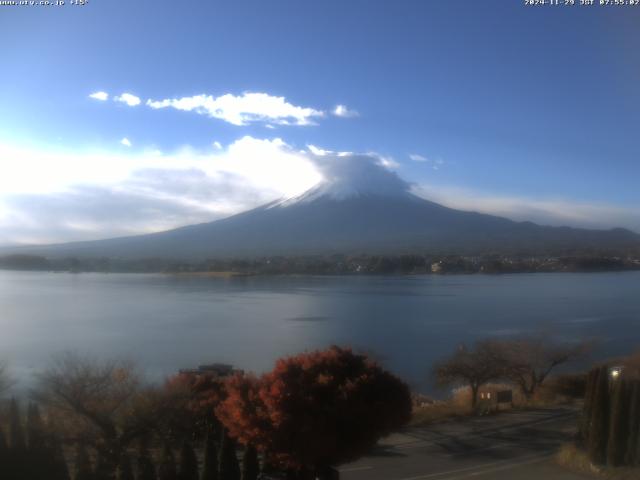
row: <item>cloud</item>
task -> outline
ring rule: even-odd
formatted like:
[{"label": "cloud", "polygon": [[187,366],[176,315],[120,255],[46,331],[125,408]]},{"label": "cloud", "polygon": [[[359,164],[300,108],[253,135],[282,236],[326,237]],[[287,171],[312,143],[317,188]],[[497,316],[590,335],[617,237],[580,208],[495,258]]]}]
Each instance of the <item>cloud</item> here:
[{"label": "cloud", "polygon": [[186,147],[170,153],[163,153],[156,150],[108,152],[68,152],[47,148],[33,150],[0,144],[0,158],[12,159],[0,180],[0,244],[27,243],[44,243],[95,239],[163,230],[187,224],[211,221],[281,198],[296,196],[316,184],[322,178],[309,156],[294,150],[280,139],[260,139],[244,136],[222,150],[199,151]]},{"label": "cloud", "polygon": [[357,111],[349,109],[346,105],[339,104],[333,109],[332,114],[335,116],[343,118],[350,118],[357,117],[360,115]]},{"label": "cloud", "polygon": [[110,95],[106,92],[102,91],[98,91],[89,95],[89,98],[95,99],[97,100],[104,101],[108,100],[109,96]]},{"label": "cloud", "polygon": [[124,93],[119,96],[114,97],[114,101],[118,102],[123,103],[131,107],[140,105],[141,101],[139,97],[129,93]]},{"label": "cloud", "polygon": [[322,180],[312,196],[325,195],[340,199],[354,195],[369,194],[396,195],[406,193],[410,188],[410,184],[401,178],[394,172],[389,169],[388,160],[374,153],[339,155],[325,151],[324,155],[314,156],[314,162],[322,176]]},{"label": "cloud", "polygon": [[640,213],[639,209],[610,204],[557,198],[534,198],[523,196],[516,196],[498,195],[461,187],[423,184],[413,185],[412,192],[422,197],[452,208],[470,211],[474,211],[506,217],[518,221],[531,221],[539,224],[557,226],[566,226],[601,229],[624,227],[640,233]]},{"label": "cloud", "polygon": [[434,170],[439,170],[443,166],[445,162],[441,159],[435,159],[429,158],[419,154],[409,154],[409,158],[413,161],[427,164]]},{"label": "cloud", "polygon": [[296,106],[286,101],[284,97],[273,96],[265,93],[254,93],[248,92],[238,96],[227,94],[217,97],[209,95],[199,95],[187,97],[159,100],[149,100],[145,103],[153,109],[170,108],[185,111],[192,111],[196,113],[223,120],[234,125],[241,126],[257,122],[264,122],[268,124],[285,125],[314,125],[314,118],[324,117],[324,112],[312,108]]},{"label": "cloud", "polygon": [[216,141],[214,141],[212,145],[217,150],[222,150],[222,146],[220,142]]},{"label": "cloud", "polygon": [[133,146],[132,145],[129,139],[125,137],[119,142],[124,146],[129,147]]},{"label": "cloud", "polygon": [[0,158],[7,159],[0,181],[0,244],[17,243],[44,243],[103,238],[164,230],[184,225],[215,220],[278,199],[298,196],[312,187],[331,187],[330,193],[338,196],[358,192],[399,193],[409,189],[420,196],[454,208],[477,211],[545,224],[606,228],[621,226],[640,231],[640,211],[620,206],[567,200],[501,196],[453,186],[409,184],[390,169],[392,160],[377,154],[356,154],[349,152],[333,152],[310,144],[305,151],[296,150],[279,138],[263,139],[246,136],[220,149],[214,146],[205,151],[185,147],[173,152],[138,149],[117,149],[113,151],[65,151],[50,147],[37,149],[0,144]]}]

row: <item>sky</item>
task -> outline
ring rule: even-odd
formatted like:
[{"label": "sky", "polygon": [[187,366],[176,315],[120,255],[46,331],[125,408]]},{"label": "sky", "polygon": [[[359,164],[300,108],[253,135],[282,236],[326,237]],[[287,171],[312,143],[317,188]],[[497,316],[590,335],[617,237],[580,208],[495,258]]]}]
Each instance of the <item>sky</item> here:
[{"label": "sky", "polygon": [[445,205],[547,224],[607,228],[618,226],[640,231],[639,163],[640,141],[640,7],[526,6],[522,0],[445,1],[409,0],[237,1],[88,0],[85,5],[43,6],[0,6],[0,149],[0,244],[60,242],[149,232],[218,219],[278,198],[297,196],[327,176],[322,162],[323,152],[342,152],[342,161],[366,158],[410,183],[415,193]]}]

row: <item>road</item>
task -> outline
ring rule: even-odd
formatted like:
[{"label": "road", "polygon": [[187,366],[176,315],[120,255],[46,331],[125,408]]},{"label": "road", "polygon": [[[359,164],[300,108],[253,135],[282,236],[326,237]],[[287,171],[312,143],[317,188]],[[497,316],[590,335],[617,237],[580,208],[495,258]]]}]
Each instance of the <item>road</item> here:
[{"label": "road", "polygon": [[560,408],[505,412],[497,415],[442,422],[426,427],[410,428],[382,440],[372,453],[356,462],[340,467],[341,480],[459,480],[463,479],[484,480],[580,480],[592,478],[565,470],[554,464],[553,456],[561,444],[570,440],[575,433],[577,410],[568,408]]}]

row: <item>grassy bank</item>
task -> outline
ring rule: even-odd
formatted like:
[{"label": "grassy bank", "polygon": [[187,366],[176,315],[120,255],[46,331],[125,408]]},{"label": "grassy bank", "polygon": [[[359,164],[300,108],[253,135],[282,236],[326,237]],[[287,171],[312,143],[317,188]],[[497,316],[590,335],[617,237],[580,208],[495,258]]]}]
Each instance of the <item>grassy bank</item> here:
[{"label": "grassy bank", "polygon": [[574,444],[563,445],[556,456],[556,462],[563,467],[576,472],[591,475],[595,478],[599,478],[609,480],[636,480],[640,479],[640,467],[610,467],[594,465],[589,459],[587,453]]}]

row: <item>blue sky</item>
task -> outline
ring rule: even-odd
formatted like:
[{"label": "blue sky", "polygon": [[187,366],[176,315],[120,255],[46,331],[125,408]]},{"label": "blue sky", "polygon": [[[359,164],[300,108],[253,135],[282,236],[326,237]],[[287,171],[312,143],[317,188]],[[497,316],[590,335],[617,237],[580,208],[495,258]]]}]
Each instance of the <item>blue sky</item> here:
[{"label": "blue sky", "polygon": [[[480,1],[167,1],[90,0],[86,6],[0,6],[0,42],[7,47],[0,56],[0,224],[0,243],[60,241],[151,231],[224,216],[278,196],[295,194],[317,181],[308,146],[334,151],[368,153],[414,185],[417,193],[448,205],[547,223],[607,227],[620,225],[640,231],[639,149],[640,105],[639,7],[525,7],[522,0]],[[98,92],[108,93],[107,101],[89,97]],[[141,104],[131,106],[122,100],[136,97]]]}]

